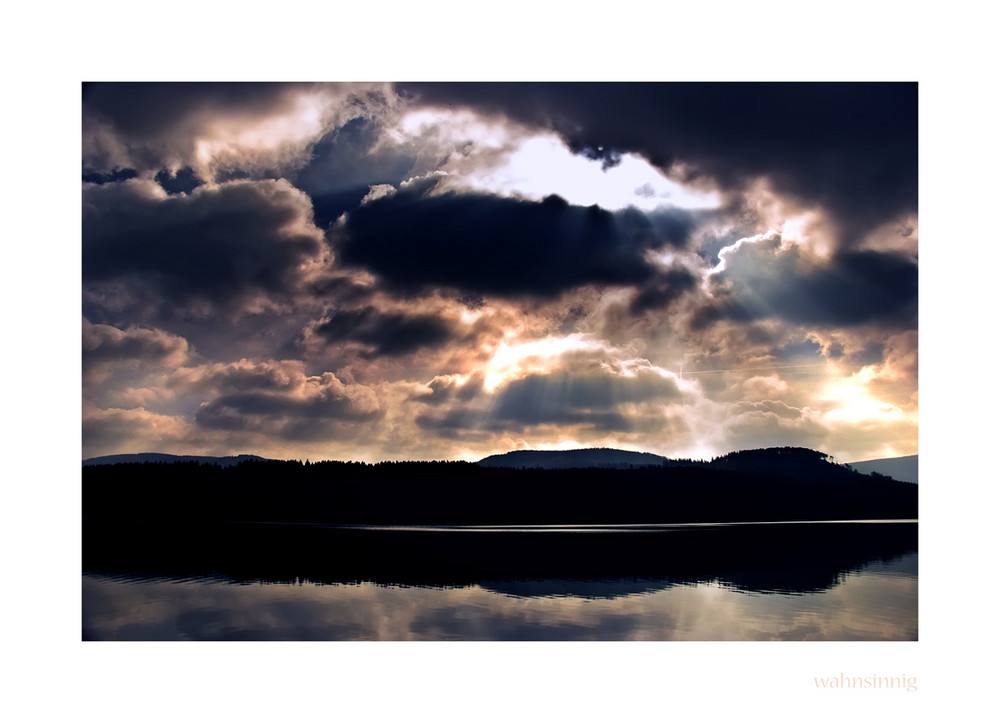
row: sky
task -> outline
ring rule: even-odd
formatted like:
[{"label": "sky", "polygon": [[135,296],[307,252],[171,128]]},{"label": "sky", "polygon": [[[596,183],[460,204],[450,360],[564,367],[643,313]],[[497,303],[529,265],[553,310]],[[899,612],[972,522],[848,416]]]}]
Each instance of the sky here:
[{"label": "sky", "polygon": [[809,446],[844,462],[918,452],[917,305],[917,83],[95,83],[82,87],[82,457],[145,451],[219,455],[250,453],[284,459],[476,459],[510,450],[612,447],[694,459],[767,446]]}]

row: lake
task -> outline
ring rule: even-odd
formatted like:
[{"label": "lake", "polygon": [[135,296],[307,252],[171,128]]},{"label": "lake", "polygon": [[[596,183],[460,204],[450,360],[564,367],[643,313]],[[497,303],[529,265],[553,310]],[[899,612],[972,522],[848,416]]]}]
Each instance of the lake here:
[{"label": "lake", "polygon": [[270,524],[182,525],[151,523],[84,525],[82,609],[82,638],[88,640],[917,640],[917,526],[915,522],[855,521],[676,525],[434,527],[336,526]]}]

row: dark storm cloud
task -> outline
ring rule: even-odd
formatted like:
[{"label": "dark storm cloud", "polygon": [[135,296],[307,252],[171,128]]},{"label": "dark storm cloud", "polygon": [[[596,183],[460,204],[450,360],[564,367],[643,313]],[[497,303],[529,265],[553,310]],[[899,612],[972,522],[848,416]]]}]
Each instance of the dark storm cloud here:
[{"label": "dark storm cloud", "polygon": [[[454,408],[440,415],[420,414],[414,420],[419,428],[450,439],[474,439],[485,434],[524,433],[527,428],[548,425],[582,426],[593,432],[605,433],[612,432],[633,432],[640,424],[640,419],[634,415],[627,415],[612,411],[602,411],[583,409],[546,409],[535,415],[496,417],[484,416],[480,411],[463,408]],[[642,420],[642,426],[646,426],[646,420]]]},{"label": "dark storm cloud", "polygon": [[287,417],[317,420],[324,419],[361,420],[374,418],[378,413],[367,410],[358,410],[350,398],[342,397],[300,399],[288,396],[263,393],[245,392],[221,396],[199,409],[196,419],[199,425],[218,428],[235,429],[253,428],[259,418],[278,419]]},{"label": "dark storm cloud", "polygon": [[807,323],[850,326],[874,320],[915,328],[917,321],[918,275],[916,260],[904,255],[871,251],[843,252],[833,258],[830,265],[820,269],[804,278],[799,289],[787,288],[777,295],[776,304],[790,307],[787,318]]},{"label": "dark storm cloud", "polygon": [[[143,172],[154,173],[165,167],[172,168],[198,163],[206,173],[213,174],[207,166],[214,166],[211,148],[234,143],[241,145],[241,130],[265,119],[293,114],[303,94],[320,90],[307,84],[244,83],[84,83],[82,95],[83,151],[84,169],[89,172],[106,172],[113,167],[128,166]],[[235,163],[241,167],[248,158],[238,160],[230,153],[219,170],[227,170]],[[272,156],[270,162],[279,160]]]},{"label": "dark storm cloud", "polygon": [[91,170],[83,172],[82,182],[101,185],[107,183],[115,183],[137,177],[137,173],[134,169],[128,168],[121,169],[115,168],[110,171],[104,172]]},{"label": "dark storm cloud", "polygon": [[318,257],[323,248],[320,233],[313,225],[308,198],[282,180],[277,182],[233,183],[209,189],[203,187],[186,196],[161,197],[151,192],[149,183],[133,182],[111,185],[84,187],[83,274],[84,284],[124,280],[143,290],[156,290],[165,304],[182,304],[195,299],[225,304],[249,293],[261,291],[281,295],[291,293],[301,265]]},{"label": "dark storm cloud", "polygon": [[[468,387],[474,392],[482,391],[481,380],[470,380],[471,384],[464,387],[449,380],[439,380],[431,384],[432,393],[417,399],[443,410],[439,412],[419,414],[416,419],[418,427],[460,437],[463,430],[501,432],[512,432],[543,425],[578,425],[600,432],[631,432],[640,428],[649,429],[663,424],[662,414],[656,412],[655,419],[631,409],[625,410],[621,405],[635,405],[650,402],[661,404],[681,400],[681,393],[674,381],[649,370],[641,370],[633,375],[620,375],[605,369],[582,369],[530,374],[510,382],[496,391],[496,402],[486,411],[465,404],[472,399]],[[446,407],[447,401],[460,401],[456,406]]]},{"label": "dark storm cloud", "polygon": [[[244,385],[247,390],[223,394],[202,405],[195,416],[196,424],[202,428],[258,432],[293,440],[320,439],[334,435],[358,434],[362,430],[351,425],[378,419],[383,414],[373,390],[359,385],[345,385],[330,372],[319,376],[295,379],[289,384],[273,377],[257,376],[248,368],[242,379],[228,372],[216,376],[223,386]],[[238,375],[241,370],[234,367],[231,371]]]},{"label": "dark storm cloud", "polygon": [[547,374],[532,374],[511,382],[501,391],[495,413],[498,418],[530,425],[549,423],[590,423],[602,429],[626,429],[621,426],[606,426],[610,423],[624,425],[624,417],[615,410],[621,404],[660,400],[680,399],[680,393],[674,381],[649,372],[630,377],[619,376],[604,372],[589,372],[583,373],[566,371]]},{"label": "dark storm cloud", "polygon": [[273,360],[253,361],[244,358],[236,362],[211,365],[207,367],[195,367],[178,371],[172,377],[170,385],[179,388],[207,390],[217,393],[226,394],[250,392],[290,392],[303,387],[305,383],[304,367],[301,362],[293,360]]},{"label": "dark storm cloud", "polygon": [[85,119],[90,116],[102,119],[112,124],[117,131],[127,137],[145,141],[160,135],[173,133],[188,119],[200,116],[227,115],[261,115],[279,110],[292,102],[297,92],[309,84],[243,83],[224,83],[123,82],[119,83],[83,83],[82,96]]},{"label": "dark storm cloud", "polygon": [[469,437],[483,436],[485,418],[482,412],[476,409],[461,407],[454,407],[440,413],[425,413],[419,414],[414,418],[414,422],[419,429],[448,439],[461,439]]},{"label": "dark storm cloud", "polygon": [[182,359],[187,356],[189,349],[185,339],[160,330],[137,328],[122,330],[105,324],[92,324],[84,318],[83,325],[83,363],[85,371],[93,365],[126,361],[145,362],[149,363],[162,362],[170,358]]},{"label": "dark storm cloud", "polygon": [[424,347],[437,347],[447,344],[456,338],[456,333],[450,324],[442,318],[428,314],[411,315],[395,312],[382,312],[371,305],[358,309],[337,310],[314,329],[317,334],[331,342],[358,341],[373,348],[364,355],[370,357],[403,355]]},{"label": "dark storm cloud", "polygon": [[822,327],[850,327],[868,323],[874,323],[893,328],[915,328],[917,321],[917,262],[906,255],[868,251],[849,251],[836,254],[827,262],[817,265],[805,261],[797,247],[761,249],[750,245],[727,258],[727,268],[715,277],[715,296],[710,305],[701,308],[694,318],[695,327],[700,328],[722,319],[744,322],[770,318]]},{"label": "dark storm cloud", "polygon": [[688,269],[681,267],[674,267],[659,274],[642,288],[629,305],[629,309],[632,314],[640,314],[646,311],[664,309],[685,293],[695,288],[699,279]]},{"label": "dark storm cloud", "polygon": [[755,177],[767,176],[778,190],[827,209],[835,216],[844,242],[851,243],[867,230],[917,209],[917,83],[585,83],[447,83],[397,85],[399,94],[413,102],[441,106],[449,103],[464,104],[559,133],[572,150],[612,166],[623,152],[637,152],[665,170],[682,163],[687,176],[707,175],[724,189],[738,190]]},{"label": "dark storm cloud", "polygon": [[654,272],[643,256],[648,250],[684,242],[693,222],[686,212],[663,213],[651,218],[632,210],[614,214],[594,206],[586,208],[571,205],[556,195],[534,202],[474,193],[430,193],[430,183],[415,183],[395,193],[368,202],[350,214],[337,242],[343,262],[368,268],[393,285],[411,289],[441,285],[480,294],[553,296],[563,291],[586,284],[639,284],[651,278]]}]

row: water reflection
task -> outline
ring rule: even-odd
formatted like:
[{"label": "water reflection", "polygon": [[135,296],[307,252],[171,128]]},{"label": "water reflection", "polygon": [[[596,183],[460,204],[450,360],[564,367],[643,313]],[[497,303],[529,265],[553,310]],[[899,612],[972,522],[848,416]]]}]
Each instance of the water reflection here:
[{"label": "water reflection", "polygon": [[482,586],[434,588],[374,584],[258,583],[235,585],[220,582],[158,580],[136,583],[100,575],[86,575],[83,580],[84,640],[723,640],[916,640],[916,577],[911,572],[917,556],[912,553],[896,561],[847,574],[840,584],[827,591],[788,595],[749,593],[714,583],[678,584],[663,588],[603,596],[521,594],[523,590],[500,591]]},{"label": "water reflection", "polygon": [[439,534],[265,526],[234,526],[199,529],[138,526],[84,527],[83,634],[84,639],[311,640],[387,639],[392,640],[780,640],[917,639],[916,525],[854,525],[706,529],[615,534]]}]

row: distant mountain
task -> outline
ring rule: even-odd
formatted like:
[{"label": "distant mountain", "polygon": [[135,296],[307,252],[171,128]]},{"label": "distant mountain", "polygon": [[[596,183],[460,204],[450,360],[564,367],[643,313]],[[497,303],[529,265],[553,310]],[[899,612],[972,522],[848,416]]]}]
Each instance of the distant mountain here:
[{"label": "distant mountain", "polygon": [[[827,454],[807,448],[793,447],[775,447],[735,451],[708,461],[666,458],[655,454],[604,448],[557,451],[519,450],[487,457],[477,462],[479,466],[518,469],[537,469],[548,470],[571,469],[626,469],[644,467],[698,468],[746,474],[814,479],[818,476],[827,477],[839,477],[852,472],[844,466],[834,463]],[[868,471],[854,470],[864,475]]]},{"label": "distant mountain", "polygon": [[849,463],[849,467],[864,474],[874,472],[888,476],[899,481],[918,483],[918,455],[912,455],[895,458],[887,458],[861,461]]},{"label": "distant mountain", "polygon": [[[595,448],[551,451],[535,450],[519,450],[488,456],[476,463],[479,467],[518,469],[557,470],[564,469],[627,469],[645,467],[701,467],[747,473],[788,475],[802,473],[808,476],[836,467],[824,453],[804,448],[785,447],[738,451],[707,461],[672,459],[651,453],[605,448]],[[192,462],[228,467],[247,461],[270,461],[257,455],[244,454],[224,457],[154,453],[139,453],[101,456],[83,460],[83,466],[108,465],[127,463],[159,463]],[[874,472],[904,482],[917,482],[918,455],[904,457],[858,461],[844,466],[864,475]]]},{"label": "distant mountain", "polygon": [[710,461],[706,465],[712,469],[772,476],[800,476],[805,480],[819,475],[839,475],[845,472],[843,468],[833,463],[827,454],[807,448],[795,447],[774,447],[769,448],[734,451]]},{"label": "distant mountain", "polygon": [[518,450],[486,457],[478,462],[479,466],[490,467],[541,469],[604,468],[623,469],[646,466],[662,466],[670,462],[667,458],[649,453],[603,448],[563,450],[558,451]]},{"label": "distant mountain", "polygon": [[148,463],[197,462],[203,464],[213,464],[225,467],[237,464],[244,461],[266,461],[266,459],[255,455],[241,455],[221,457],[184,455],[175,455],[160,453],[138,453],[101,456],[83,460],[83,466],[123,464],[124,463]]}]

